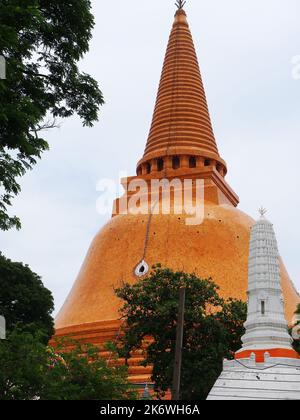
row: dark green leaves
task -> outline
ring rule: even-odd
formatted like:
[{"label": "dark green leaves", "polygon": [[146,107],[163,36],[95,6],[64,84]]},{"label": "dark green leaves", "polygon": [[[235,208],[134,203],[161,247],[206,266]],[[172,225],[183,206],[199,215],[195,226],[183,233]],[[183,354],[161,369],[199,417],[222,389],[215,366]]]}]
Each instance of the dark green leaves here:
[{"label": "dark green leaves", "polygon": [[144,342],[149,340],[149,345],[144,354],[145,358],[144,365],[153,365],[153,379],[156,391],[160,397],[171,388],[175,354],[176,327],[179,302],[179,289],[184,286],[186,290],[186,299],[183,352],[182,381],[182,399],[205,399],[221,371],[223,357],[230,357],[241,345],[241,336],[244,331],[243,324],[246,318],[246,305],[242,302],[233,300],[225,301],[219,296],[216,284],[210,279],[200,279],[195,275],[182,272],[176,272],[156,266],[149,277],[133,285],[125,284],[115,292],[124,302],[121,313],[123,318],[127,320],[124,332],[123,345],[120,351],[121,355],[128,358],[132,352],[143,347]]},{"label": "dark green leaves", "polygon": [[[38,334],[32,334],[16,329],[8,335],[7,340],[0,341],[0,400],[106,400],[133,399],[137,397],[127,379],[127,368],[108,366],[107,361],[100,356],[98,348],[77,343],[59,343],[55,349],[42,344]],[[61,345],[69,350],[63,352]]]},{"label": "dark green leaves", "polygon": [[[0,229],[5,230],[14,226],[20,228],[19,219],[8,216],[8,208],[11,204],[11,200],[20,190],[18,178],[34,165],[48,147],[46,140],[42,136],[42,132],[45,127],[45,119],[54,118],[67,118],[75,114],[79,115],[84,125],[90,127],[97,120],[100,107],[104,102],[102,94],[96,81],[90,76],[79,71],[78,62],[88,50],[94,24],[90,1],[86,0],[71,0],[64,2],[57,0],[3,0],[0,4],[0,54],[5,57],[7,66],[5,80],[0,80]],[[50,127],[56,126],[51,122]]]},{"label": "dark green leaves", "polygon": [[[300,339],[295,339],[293,343],[293,345],[294,349],[299,353],[300,356]],[[295,319],[300,319],[299,318],[300,314],[300,303],[297,307],[295,314],[298,317]],[[300,320],[298,321],[296,320],[296,321],[295,325],[298,326],[299,326],[299,330],[300,328]]]},{"label": "dark green leaves", "polygon": [[32,332],[39,331],[44,334],[44,341],[46,344],[53,333],[53,320],[51,315],[54,308],[54,304],[52,295],[50,291],[44,287],[40,277],[31,271],[29,267],[20,263],[15,263],[5,258],[0,252],[0,314],[5,317],[8,331],[12,331],[17,328],[23,331],[28,331]]}]

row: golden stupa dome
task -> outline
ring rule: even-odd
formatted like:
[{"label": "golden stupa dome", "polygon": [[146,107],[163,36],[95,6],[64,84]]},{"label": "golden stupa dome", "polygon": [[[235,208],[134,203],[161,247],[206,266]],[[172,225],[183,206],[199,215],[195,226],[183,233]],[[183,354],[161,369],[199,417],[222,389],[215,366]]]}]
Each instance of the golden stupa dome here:
[{"label": "golden stupa dome", "polygon": [[[123,281],[131,283],[136,282],[135,269],[144,258],[149,267],[160,262],[162,266],[197,274],[201,278],[211,277],[220,286],[223,296],[246,300],[250,231],[253,221],[249,216],[229,204],[218,205],[210,202],[205,202],[205,219],[201,225],[187,225],[185,219],[189,216],[176,214],[166,215],[159,214],[152,217],[146,253],[144,251],[148,219],[148,215],[119,215],[113,218],[96,236],[91,246],[78,278],[72,290],[56,320],[56,329],[104,321],[118,320],[119,316],[118,310],[120,303],[114,293],[114,288],[121,285]],[[290,280],[283,264],[281,265],[283,286],[287,308],[286,312],[290,321],[300,299]]]}]

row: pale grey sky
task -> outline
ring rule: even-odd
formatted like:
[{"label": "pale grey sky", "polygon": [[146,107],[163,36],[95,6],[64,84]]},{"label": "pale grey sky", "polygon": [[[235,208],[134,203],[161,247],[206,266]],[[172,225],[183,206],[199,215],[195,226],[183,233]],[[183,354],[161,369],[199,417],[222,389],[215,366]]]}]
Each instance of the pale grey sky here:
[{"label": "pale grey sky", "polygon": [[[57,311],[63,302],[75,279],[93,237],[107,219],[96,213],[97,181],[102,178],[117,178],[120,169],[134,175],[136,162],[142,155],[149,129],[165,51],[175,9],[174,0],[134,0],[130,1],[112,0],[93,0],[96,25],[90,51],[80,67],[97,78],[107,101],[101,112],[99,123],[92,129],[82,128],[78,119],[74,118],[63,123],[60,129],[46,133],[51,148],[31,173],[27,174],[22,181],[23,191],[14,203],[13,211],[21,217],[24,228],[19,232],[1,233],[0,249],[9,258],[28,263],[31,268],[42,276],[45,284],[54,293]],[[263,205],[269,209],[269,217],[274,223],[281,253],[294,282],[300,290],[300,259],[298,255],[300,231],[299,211],[300,207],[299,189],[300,185],[299,177],[300,81],[292,77],[292,58],[300,54],[299,0],[226,0],[188,0],[186,8],[197,51],[215,132],[221,155],[227,161],[229,170],[228,181],[241,198],[240,208],[256,218],[258,207]]]}]

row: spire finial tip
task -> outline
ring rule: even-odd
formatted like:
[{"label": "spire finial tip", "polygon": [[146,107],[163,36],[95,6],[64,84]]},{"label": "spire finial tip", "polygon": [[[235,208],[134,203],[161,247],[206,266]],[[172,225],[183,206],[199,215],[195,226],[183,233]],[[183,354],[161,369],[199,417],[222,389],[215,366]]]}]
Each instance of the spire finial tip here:
[{"label": "spire finial tip", "polygon": [[264,217],[267,212],[267,209],[262,206],[261,206],[259,210],[259,212],[262,218]]},{"label": "spire finial tip", "polygon": [[176,3],[175,4],[178,9],[179,10],[183,9],[184,5],[185,7],[186,1],[187,0],[176,0]]}]

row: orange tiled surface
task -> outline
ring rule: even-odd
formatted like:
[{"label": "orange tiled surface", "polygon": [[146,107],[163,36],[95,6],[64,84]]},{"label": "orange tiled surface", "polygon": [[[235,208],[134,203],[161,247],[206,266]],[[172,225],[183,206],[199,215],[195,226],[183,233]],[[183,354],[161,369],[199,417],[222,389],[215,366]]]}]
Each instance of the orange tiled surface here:
[{"label": "orange tiled surface", "polygon": [[[253,223],[252,219],[242,212],[230,205],[217,205],[206,202],[204,223],[199,226],[186,226],[185,221],[186,215],[153,215],[150,231],[146,260],[149,265],[160,263],[175,270],[183,270],[187,272],[194,272],[201,277],[211,277],[221,288],[222,296],[246,299],[250,227]],[[132,283],[137,280],[134,275],[134,269],[141,260],[143,253],[148,216],[120,215],[113,218],[98,234],[92,244],[78,277],[70,294],[56,319],[56,329],[100,321],[116,320],[119,316],[118,311],[120,303],[114,294],[114,287],[120,286],[123,280]],[[290,280],[285,268],[282,263],[283,288],[286,300],[287,317],[290,321],[294,311],[300,300]]]}]

